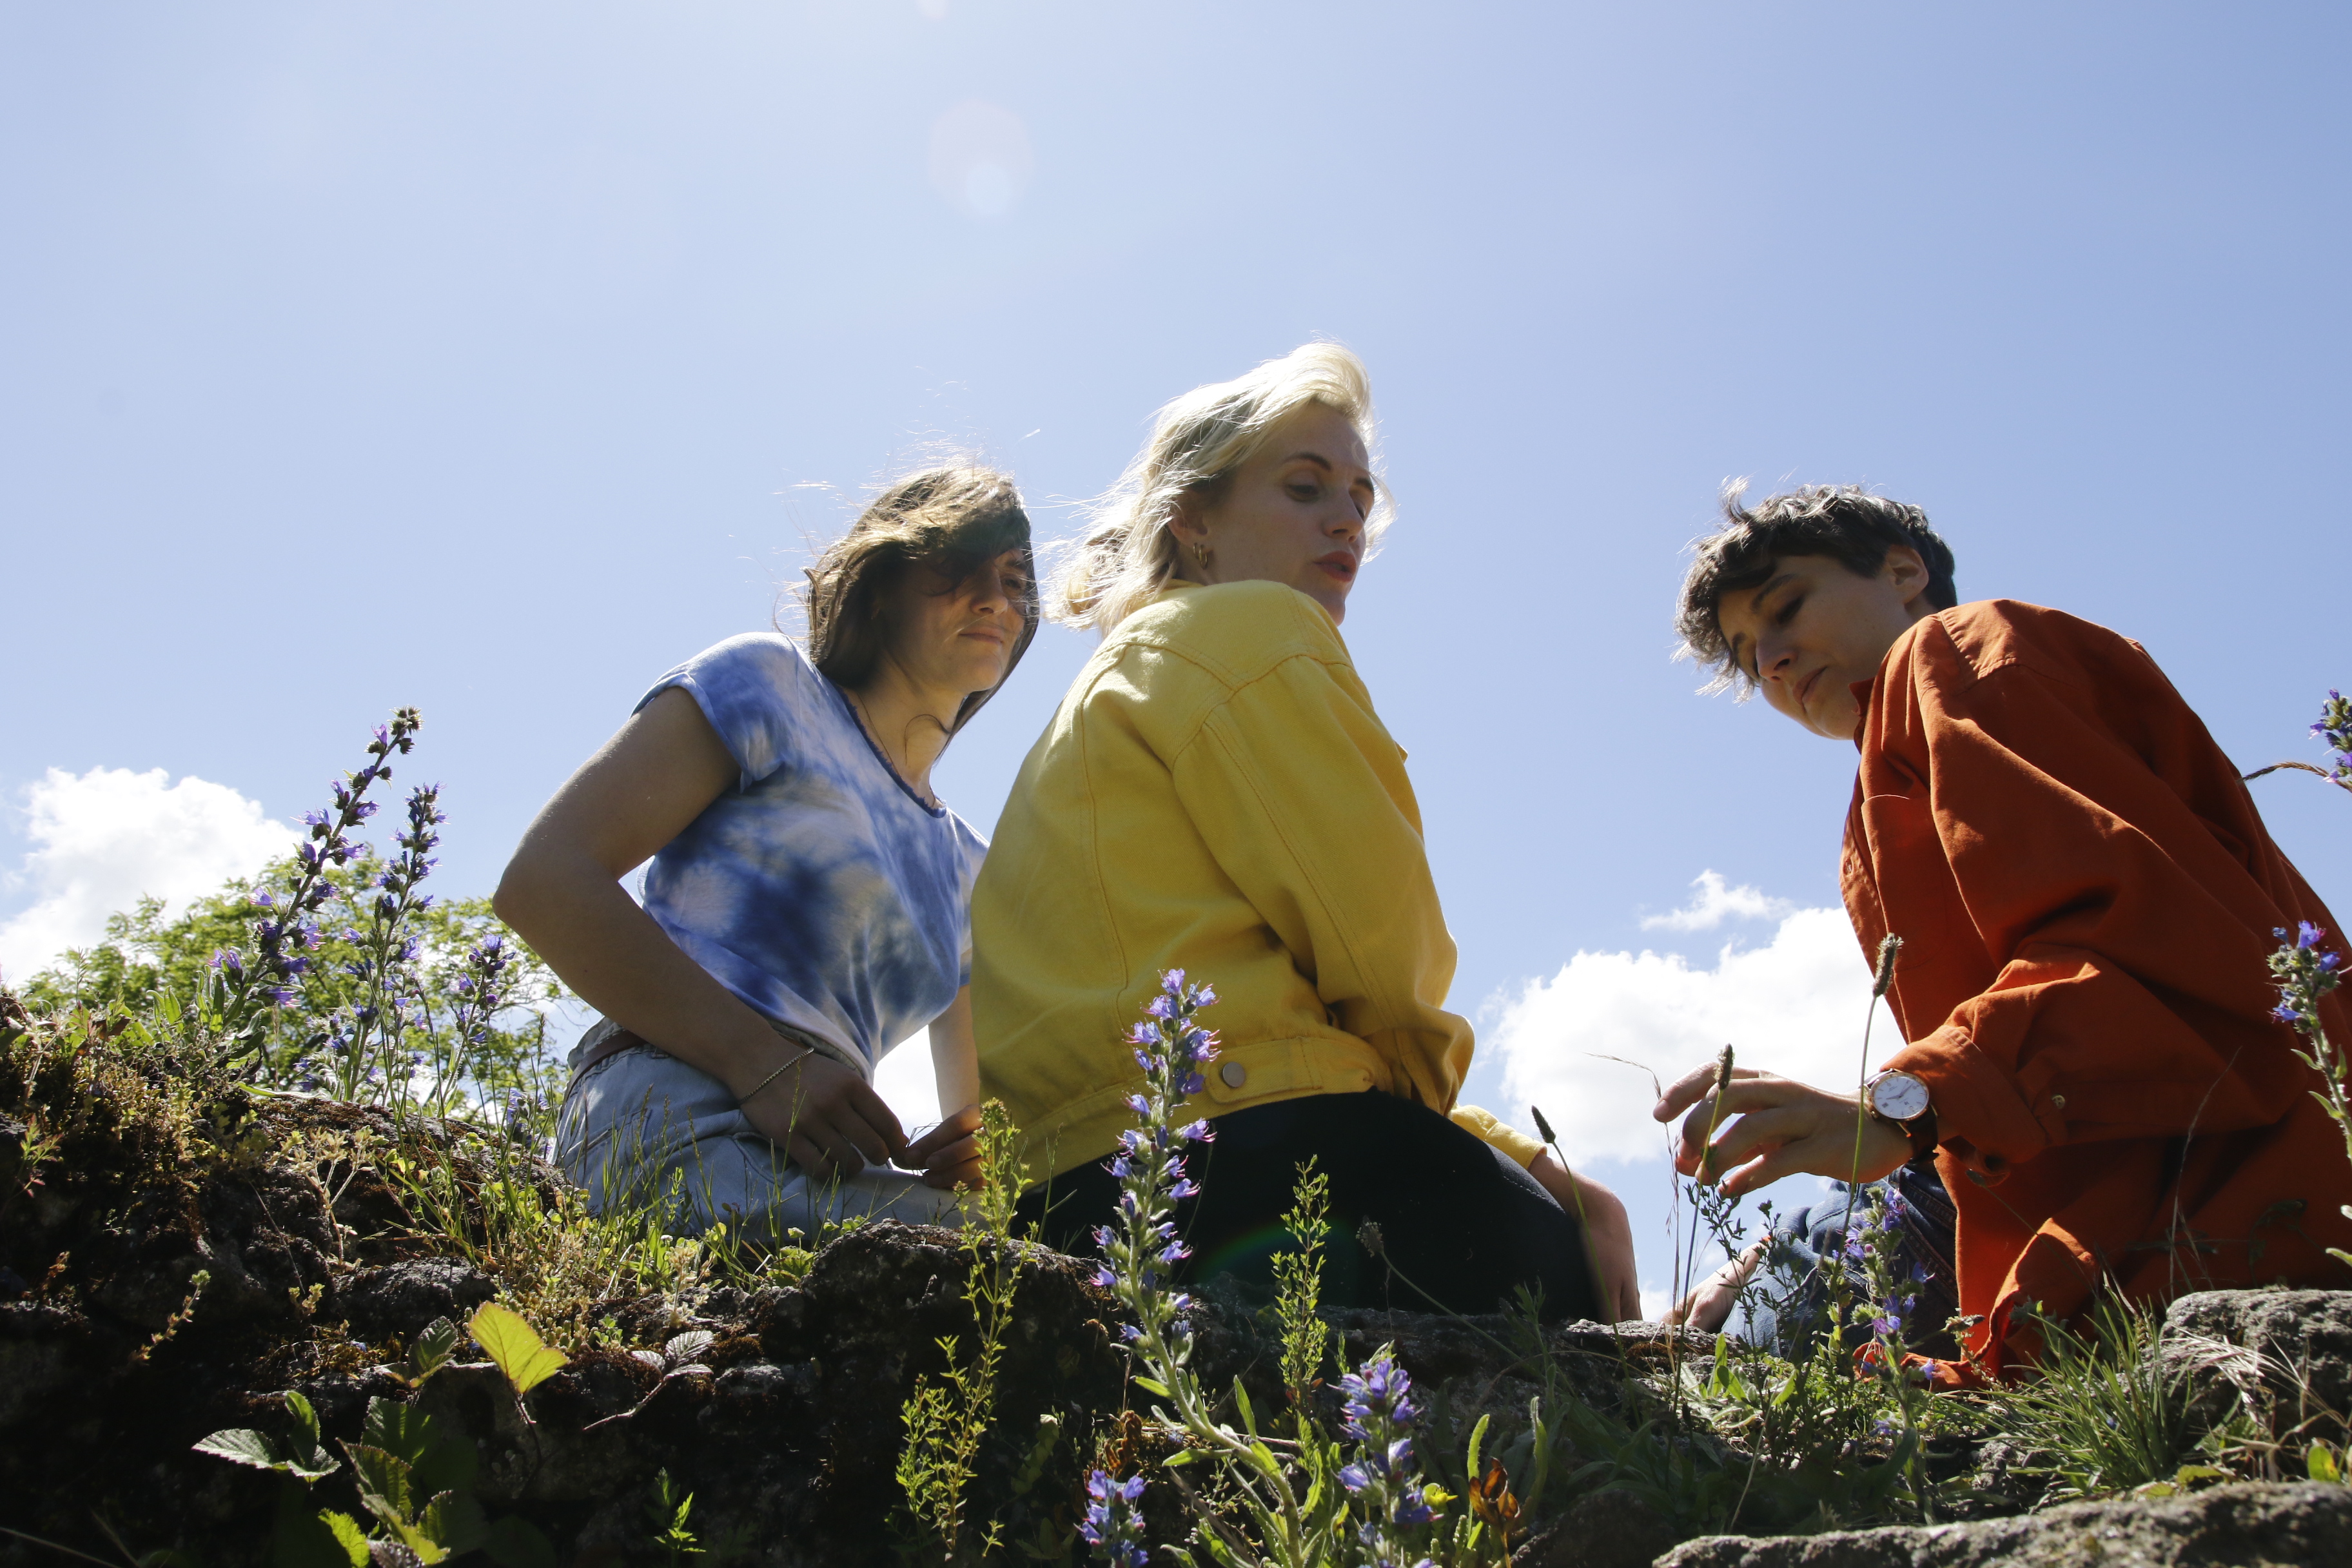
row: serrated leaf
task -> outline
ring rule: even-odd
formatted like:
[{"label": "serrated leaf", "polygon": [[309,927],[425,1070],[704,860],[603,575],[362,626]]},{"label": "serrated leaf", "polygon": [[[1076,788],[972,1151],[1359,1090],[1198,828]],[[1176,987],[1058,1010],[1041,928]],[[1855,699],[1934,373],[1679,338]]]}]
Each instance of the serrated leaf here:
[{"label": "serrated leaf", "polygon": [[420,1330],[412,1352],[415,1381],[421,1383],[452,1360],[458,1343],[458,1330],[450,1319],[442,1316]]},{"label": "serrated leaf", "polygon": [[520,1314],[495,1303],[484,1303],[471,1320],[468,1328],[489,1358],[503,1372],[519,1397],[567,1364],[566,1357],[548,1345]]},{"label": "serrated leaf", "polygon": [[381,1395],[371,1398],[363,1421],[361,1442],[393,1456],[412,1466],[423,1456],[429,1433],[422,1411]]},{"label": "serrated leaf", "polygon": [[194,1450],[252,1468],[282,1472],[289,1468],[278,1453],[274,1443],[265,1434],[250,1429],[225,1429],[209,1436],[192,1446]]},{"label": "serrated leaf", "polygon": [[366,1568],[372,1559],[365,1532],[351,1516],[337,1510],[324,1510],[318,1517],[347,1556],[353,1568]]},{"label": "serrated leaf", "polygon": [[487,1523],[479,1503],[465,1491],[445,1490],[435,1496],[418,1517],[418,1529],[446,1548],[451,1555],[462,1555],[479,1547],[487,1537]]},{"label": "serrated leaf", "polygon": [[526,1520],[511,1515],[489,1525],[482,1549],[503,1568],[556,1568],[557,1560],[554,1550],[542,1532]]},{"label": "serrated leaf", "polygon": [[363,1444],[349,1447],[362,1501],[371,1513],[388,1525],[405,1524],[415,1514],[415,1505],[411,1467],[402,1458],[381,1448]]},{"label": "serrated leaf", "polygon": [[[420,1524],[396,1520],[386,1520],[386,1526],[396,1542],[413,1554],[420,1568],[429,1568],[447,1559],[453,1554]],[[374,1544],[380,1548],[383,1543],[380,1542]]]},{"label": "serrated leaf", "polygon": [[658,1373],[665,1371],[667,1364],[662,1352],[643,1349],[636,1349],[629,1352],[633,1359]]},{"label": "serrated leaf", "polygon": [[692,1331],[672,1337],[665,1345],[664,1355],[671,1364],[679,1364],[697,1360],[704,1350],[715,1342],[717,1336],[709,1331]]}]

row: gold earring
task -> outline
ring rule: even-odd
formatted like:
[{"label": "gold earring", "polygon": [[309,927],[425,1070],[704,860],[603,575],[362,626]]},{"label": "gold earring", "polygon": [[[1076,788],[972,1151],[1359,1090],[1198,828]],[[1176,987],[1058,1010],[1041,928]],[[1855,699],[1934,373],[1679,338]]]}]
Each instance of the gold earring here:
[{"label": "gold earring", "polygon": [[1205,569],[1213,553],[1211,548],[1205,541],[1195,541],[1189,547],[1197,566]]}]

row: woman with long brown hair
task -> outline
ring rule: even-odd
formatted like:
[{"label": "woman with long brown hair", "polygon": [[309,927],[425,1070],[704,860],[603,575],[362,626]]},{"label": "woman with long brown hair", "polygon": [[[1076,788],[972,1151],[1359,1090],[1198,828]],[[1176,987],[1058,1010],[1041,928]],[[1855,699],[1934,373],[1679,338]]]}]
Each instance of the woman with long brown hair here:
[{"label": "woman with long brown hair", "polygon": [[[1028,520],[1010,479],[986,468],[953,466],[914,475],[879,496],[806,575],[807,647],[773,632],[733,637],[663,675],[614,736],[561,788],[528,830],[496,893],[496,909],[603,1017],[576,1047],[557,1140],[559,1160],[602,1207],[621,1200],[656,1203],[680,1235],[721,1221],[772,1236],[857,1215],[936,1222],[951,1216],[957,1185],[975,1176],[978,1081],[970,1011],[970,895],[985,844],[930,792],[930,771],[946,744],[1011,673],[1037,625]],[[911,1142],[870,1082],[881,1055],[928,1025],[946,1121]],[[619,879],[650,858],[641,908]]]}]

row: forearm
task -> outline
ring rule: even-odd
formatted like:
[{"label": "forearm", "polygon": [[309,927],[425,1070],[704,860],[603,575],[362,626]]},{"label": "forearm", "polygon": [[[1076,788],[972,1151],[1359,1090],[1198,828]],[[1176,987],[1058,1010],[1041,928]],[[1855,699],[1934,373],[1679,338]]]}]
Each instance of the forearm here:
[{"label": "forearm", "polygon": [[793,1053],[769,1024],[693,961],[591,856],[526,847],[509,867],[494,898],[494,908],[582,998],[616,1023],[744,1094]]},{"label": "forearm", "polygon": [[938,1102],[943,1116],[980,1102],[980,1079],[969,984],[959,991],[956,1001],[930,1025],[929,1032]]}]

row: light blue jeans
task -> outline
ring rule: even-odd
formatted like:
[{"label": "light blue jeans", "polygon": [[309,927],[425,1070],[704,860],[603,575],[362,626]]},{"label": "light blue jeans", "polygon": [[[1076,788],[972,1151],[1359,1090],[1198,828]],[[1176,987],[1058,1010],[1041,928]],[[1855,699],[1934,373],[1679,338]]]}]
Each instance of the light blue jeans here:
[{"label": "light blue jeans", "polygon": [[659,1205],[667,1234],[696,1237],[723,1219],[732,1233],[764,1241],[782,1241],[796,1229],[814,1242],[822,1226],[861,1217],[954,1226],[962,1223],[959,1194],[889,1167],[868,1167],[857,1175],[820,1180],[790,1161],[782,1149],[754,1130],[722,1081],[649,1045],[638,1045],[598,1062],[570,1083],[559,1117],[555,1149],[561,1167],[588,1191],[591,1210],[601,1214],[614,1205]]}]

